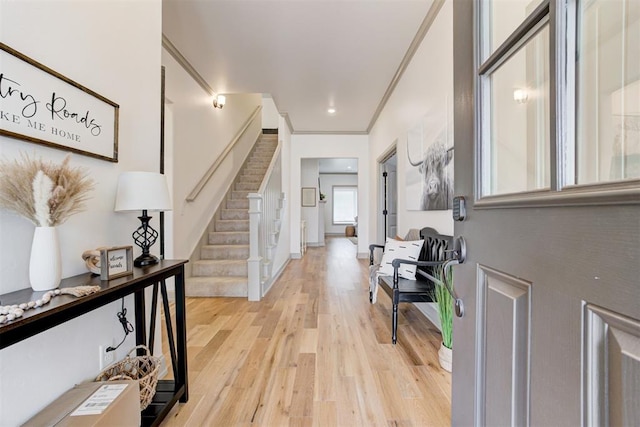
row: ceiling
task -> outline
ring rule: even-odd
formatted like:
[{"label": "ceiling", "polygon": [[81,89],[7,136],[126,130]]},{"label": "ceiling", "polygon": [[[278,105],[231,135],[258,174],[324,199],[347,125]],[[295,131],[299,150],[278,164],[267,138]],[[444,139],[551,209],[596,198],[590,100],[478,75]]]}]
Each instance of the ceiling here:
[{"label": "ceiling", "polygon": [[[434,0],[163,0],[163,34],[216,93],[271,93],[280,113],[287,114],[294,133],[367,133],[390,87],[396,81],[398,71],[408,60],[403,60],[425,27],[426,16]],[[329,106],[337,109],[333,115],[327,112]]]}]

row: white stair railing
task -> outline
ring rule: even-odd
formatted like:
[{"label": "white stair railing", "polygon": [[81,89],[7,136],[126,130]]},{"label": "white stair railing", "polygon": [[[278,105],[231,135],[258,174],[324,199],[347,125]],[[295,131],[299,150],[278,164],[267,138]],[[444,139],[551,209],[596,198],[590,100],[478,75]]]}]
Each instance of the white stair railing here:
[{"label": "white stair railing", "polygon": [[249,213],[250,221],[250,252],[248,262],[248,300],[253,301],[260,301],[264,292],[264,286],[272,277],[272,268],[279,237],[284,199],[282,188],[282,181],[281,148],[279,143],[259,190],[255,193],[250,193],[248,197],[250,201]]}]

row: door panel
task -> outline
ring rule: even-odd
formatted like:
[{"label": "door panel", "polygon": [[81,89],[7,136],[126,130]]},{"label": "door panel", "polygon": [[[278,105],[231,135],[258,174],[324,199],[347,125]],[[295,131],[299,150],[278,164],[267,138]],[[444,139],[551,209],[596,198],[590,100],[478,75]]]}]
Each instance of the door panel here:
[{"label": "door panel", "polygon": [[585,417],[588,425],[640,425],[640,402],[637,398],[640,394],[640,322],[634,320],[597,306],[586,305],[586,331],[584,343],[586,357],[585,362]]},{"label": "door panel", "polygon": [[517,278],[509,276],[487,267],[480,265],[478,273],[478,283],[479,301],[477,322],[481,327],[478,340],[484,367],[481,371],[479,381],[484,393],[479,393],[480,398],[484,397],[484,402],[479,402],[479,406],[484,409],[484,425],[516,425],[521,426],[528,425],[529,359],[530,288],[530,284]]}]

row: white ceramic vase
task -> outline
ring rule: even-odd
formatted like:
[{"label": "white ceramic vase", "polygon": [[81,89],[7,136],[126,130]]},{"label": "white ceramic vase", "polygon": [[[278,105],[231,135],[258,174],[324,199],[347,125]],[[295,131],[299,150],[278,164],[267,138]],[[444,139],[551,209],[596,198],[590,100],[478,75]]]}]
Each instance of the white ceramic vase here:
[{"label": "white ceramic vase", "polygon": [[447,348],[442,343],[438,352],[440,366],[447,372],[452,372],[452,349]]},{"label": "white ceramic vase", "polygon": [[55,227],[36,227],[32,244],[29,268],[29,278],[32,289],[36,291],[44,291],[57,288],[61,280],[61,259],[57,228]]}]

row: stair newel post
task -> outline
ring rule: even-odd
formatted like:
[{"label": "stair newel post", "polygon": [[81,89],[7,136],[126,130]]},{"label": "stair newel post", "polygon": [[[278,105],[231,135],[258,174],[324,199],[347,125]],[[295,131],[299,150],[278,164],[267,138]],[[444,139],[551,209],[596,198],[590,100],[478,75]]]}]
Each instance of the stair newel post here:
[{"label": "stair newel post", "polygon": [[261,267],[262,259],[260,255],[260,246],[261,242],[260,235],[260,225],[262,213],[262,195],[258,193],[248,193],[249,205],[249,241],[250,245],[248,263],[248,299],[251,301],[260,301],[262,295],[261,284]]}]

